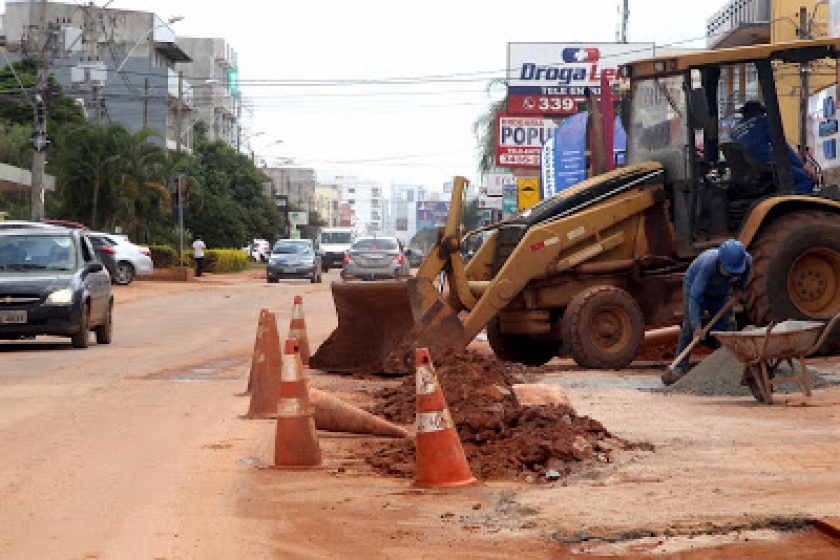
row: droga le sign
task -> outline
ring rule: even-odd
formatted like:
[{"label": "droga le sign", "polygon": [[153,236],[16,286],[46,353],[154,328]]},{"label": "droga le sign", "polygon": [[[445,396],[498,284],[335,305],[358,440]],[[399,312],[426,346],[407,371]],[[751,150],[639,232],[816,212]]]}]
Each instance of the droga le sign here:
[{"label": "droga le sign", "polygon": [[596,96],[600,94],[601,77],[606,77],[612,85],[620,80],[619,67],[623,64],[654,56],[654,43],[508,43],[508,113],[522,115],[571,114],[577,112],[577,102],[584,99],[586,87],[592,89]]},{"label": "droga le sign", "polygon": [[496,159],[498,167],[526,167],[539,168],[541,149],[546,140],[552,136],[557,124],[554,120],[542,117],[527,117],[511,116],[500,113],[498,118]]}]

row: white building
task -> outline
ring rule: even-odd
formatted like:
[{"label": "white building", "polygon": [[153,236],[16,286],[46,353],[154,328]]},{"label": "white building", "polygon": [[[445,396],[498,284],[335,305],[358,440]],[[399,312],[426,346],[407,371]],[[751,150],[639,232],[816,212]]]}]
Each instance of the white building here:
[{"label": "white building", "polygon": [[391,233],[407,245],[411,238],[417,233],[416,202],[429,200],[430,192],[425,186],[417,185],[393,185],[391,189],[390,216],[388,227]]},{"label": "white building", "polygon": [[386,222],[388,213],[388,203],[382,185],[374,181],[348,176],[336,176],[332,182],[341,188],[341,202],[349,204],[352,224],[359,234],[387,234]]}]

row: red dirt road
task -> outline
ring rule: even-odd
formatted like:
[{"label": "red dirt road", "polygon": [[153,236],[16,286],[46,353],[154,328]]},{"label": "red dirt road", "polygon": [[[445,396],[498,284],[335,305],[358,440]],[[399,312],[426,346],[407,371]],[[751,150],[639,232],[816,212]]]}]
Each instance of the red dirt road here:
[{"label": "red dirt road", "polygon": [[[453,492],[414,491],[405,480],[374,476],[356,453],[363,437],[320,434],[327,468],[308,472],[261,470],[273,457],[274,421],[240,419],[248,407],[247,397],[237,396],[245,387],[259,307],[275,310],[281,335],[286,336],[293,294],[302,294],[313,349],[336,325],[328,283],[288,282],[269,286],[250,274],[210,277],[189,285],[139,282],[117,290],[115,344],[74,351],[65,340],[0,345],[0,558],[441,558],[573,557],[568,549],[628,558],[656,548],[662,559],[703,544],[718,545],[751,537],[764,549],[733,549],[731,557],[782,558],[783,551],[808,551],[810,559],[840,555],[835,542],[819,536],[747,532],[746,526],[764,527],[766,520],[840,516],[840,436],[840,392],[820,391],[816,407],[761,407],[748,400],[655,395],[633,389],[572,384],[568,391],[577,410],[598,419],[619,436],[655,443],[656,453],[623,453],[618,461],[552,486],[491,482]],[[345,379],[313,372],[313,384],[361,404],[370,404],[372,391],[393,381]],[[568,546],[555,542],[581,534],[627,537],[609,546],[594,541]],[[562,363],[546,380],[564,383],[582,372]],[[660,543],[626,539],[646,531],[657,532]],[[705,536],[733,525],[744,529],[734,536]],[[587,379],[615,377],[614,373],[592,372]],[[651,376],[659,372],[634,371],[626,377]]]}]

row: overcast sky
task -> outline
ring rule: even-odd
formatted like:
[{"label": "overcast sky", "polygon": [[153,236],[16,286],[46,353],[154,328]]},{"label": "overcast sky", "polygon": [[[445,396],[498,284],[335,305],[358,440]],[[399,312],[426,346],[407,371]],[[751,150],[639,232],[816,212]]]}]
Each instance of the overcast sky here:
[{"label": "overcast sky", "polygon": [[[278,158],[293,158],[300,164],[324,172],[349,174],[390,183],[425,184],[436,188],[454,174],[476,177],[476,143],[470,126],[489,104],[486,86],[488,79],[505,77],[507,42],[590,42],[615,40],[619,0],[530,0],[526,2],[487,0],[426,0],[422,2],[398,2],[381,0],[236,0],[114,0],[110,7],[153,11],[164,19],[177,15],[185,18],[173,26],[178,35],[226,38],[238,53],[243,93],[254,109],[250,134],[263,133],[251,139],[256,152],[271,163]],[[724,1],[654,0],[630,0],[629,40],[664,44],[699,39],[679,46],[702,46],[706,18],[723,5]],[[407,85],[371,85],[358,82],[406,77],[422,79]],[[318,80],[322,85],[290,86],[296,80]],[[446,82],[428,83],[431,76],[446,76]]]}]

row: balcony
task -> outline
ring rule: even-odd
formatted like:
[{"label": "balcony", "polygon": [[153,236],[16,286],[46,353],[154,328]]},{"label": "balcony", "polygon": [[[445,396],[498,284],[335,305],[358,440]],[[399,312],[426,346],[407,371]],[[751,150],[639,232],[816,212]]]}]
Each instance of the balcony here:
[{"label": "balcony", "polygon": [[771,0],[730,0],[727,4],[707,20],[706,30],[707,44],[708,48],[725,48],[758,44],[763,43],[769,43],[771,38]]}]

